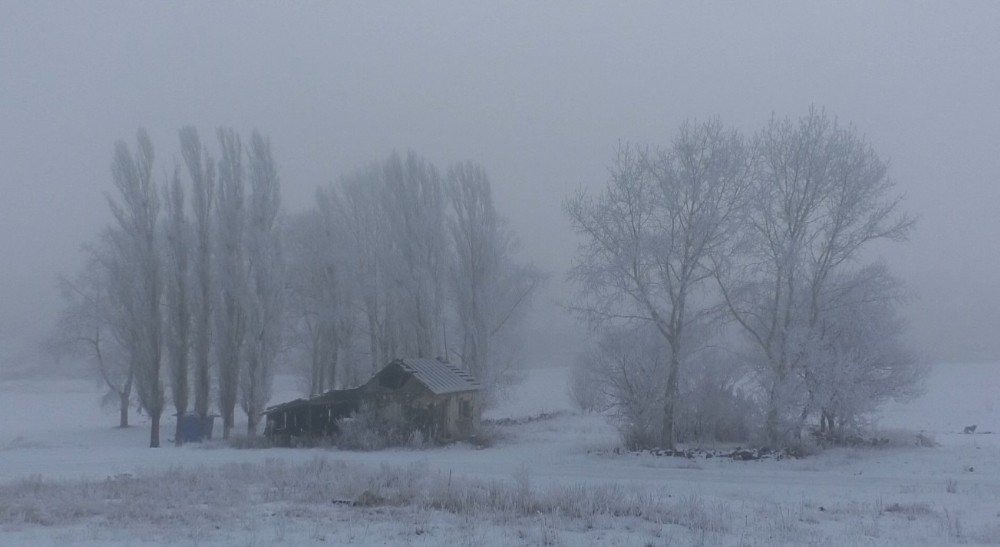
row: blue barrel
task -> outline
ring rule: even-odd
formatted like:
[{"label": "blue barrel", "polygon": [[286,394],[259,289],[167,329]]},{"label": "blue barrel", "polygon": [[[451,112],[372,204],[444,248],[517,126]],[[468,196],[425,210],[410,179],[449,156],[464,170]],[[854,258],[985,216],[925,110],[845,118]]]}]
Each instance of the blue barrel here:
[{"label": "blue barrel", "polygon": [[203,420],[196,414],[192,413],[188,413],[178,417],[179,423],[178,432],[182,442],[200,442],[205,439],[211,439],[215,415],[209,415]]}]

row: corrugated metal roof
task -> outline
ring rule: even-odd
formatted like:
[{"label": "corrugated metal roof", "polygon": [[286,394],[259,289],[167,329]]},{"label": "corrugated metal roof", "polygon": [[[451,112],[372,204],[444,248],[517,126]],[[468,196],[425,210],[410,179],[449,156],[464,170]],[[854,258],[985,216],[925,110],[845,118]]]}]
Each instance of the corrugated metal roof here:
[{"label": "corrugated metal roof", "polygon": [[361,388],[349,388],[351,389],[334,390],[330,390],[321,394],[307,398],[300,398],[283,403],[267,407],[263,414],[268,414],[296,407],[315,405],[327,405],[339,403],[344,404],[355,404],[360,400],[361,394]]},{"label": "corrugated metal roof", "polygon": [[428,358],[409,358],[396,360],[400,366],[415,377],[431,391],[437,395],[465,391],[478,390],[480,386],[476,380],[465,370],[455,365]]}]

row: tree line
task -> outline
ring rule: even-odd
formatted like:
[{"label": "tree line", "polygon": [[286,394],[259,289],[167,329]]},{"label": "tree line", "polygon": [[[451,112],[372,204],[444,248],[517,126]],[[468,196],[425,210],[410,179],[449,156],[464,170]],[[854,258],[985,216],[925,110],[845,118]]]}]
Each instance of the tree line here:
[{"label": "tree line", "polygon": [[904,212],[886,164],[867,140],[818,108],[797,119],[773,117],[750,138],[716,120],[683,123],[667,147],[620,144],[613,159],[605,188],[597,193],[583,191],[565,203],[565,211],[582,241],[569,277],[580,287],[581,299],[573,308],[589,321],[599,341],[580,359],[575,381],[577,395],[598,407],[616,409],[626,439],[631,445],[674,447],[675,442],[704,435],[754,437],[773,447],[796,442],[815,419],[818,434],[835,436],[863,423],[884,401],[915,394],[925,369],[903,341],[904,324],[897,309],[907,294],[883,262],[872,260],[873,243],[906,240],[915,220]]},{"label": "tree line", "polygon": [[[271,397],[274,373],[281,361],[304,376],[310,395],[359,384],[396,357],[453,357],[480,379],[488,401],[511,382],[520,360],[518,339],[530,300],[542,277],[532,265],[517,262],[517,238],[494,207],[490,180],[480,166],[470,162],[453,165],[444,174],[416,153],[393,154],[317,190],[313,207],[290,215],[282,211],[278,171],[269,140],[254,130],[247,145],[232,128],[218,128],[215,155],[191,126],[179,131],[181,157],[166,181],[154,182],[154,148],[145,130],[138,130],[134,149],[121,140],[116,144],[111,168],[114,191],[107,197],[114,221],[84,248],[85,262],[76,275],[59,279],[64,305],[55,332],[58,349],[88,358],[107,389],[106,400],[119,408],[119,426],[127,427],[132,400],[152,419],[150,447],[159,446],[161,417],[169,400],[177,416],[195,413],[205,424],[216,410],[222,417],[224,439],[232,434],[237,403],[247,416],[247,435],[256,435],[261,414]],[[181,443],[179,419],[174,442]]]}]

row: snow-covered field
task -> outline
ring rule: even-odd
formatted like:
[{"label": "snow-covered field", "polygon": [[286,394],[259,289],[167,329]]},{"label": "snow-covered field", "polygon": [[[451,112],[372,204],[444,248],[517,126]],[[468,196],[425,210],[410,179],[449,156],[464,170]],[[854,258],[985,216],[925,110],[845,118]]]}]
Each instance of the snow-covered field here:
[{"label": "snow-covered field", "polygon": [[[66,380],[53,383],[26,379],[0,381],[0,544],[382,544],[423,545],[456,544],[655,545],[673,543],[760,545],[785,544],[913,544],[1000,543],[1000,365],[944,365],[934,368],[925,397],[886,409],[882,427],[924,432],[941,444],[935,448],[908,446],[873,449],[836,449],[802,460],[736,462],[723,459],[688,459],[616,453],[616,432],[599,417],[574,413],[565,391],[566,369],[534,370],[516,394],[489,415],[493,417],[527,418],[553,412],[549,417],[500,428],[504,436],[490,449],[459,445],[424,450],[406,449],[367,453],[320,449],[233,449],[214,444],[147,449],[148,429],[140,416],[129,430],[113,429],[117,416],[96,406],[100,391],[92,383]],[[280,377],[276,402],[296,395],[294,380]],[[962,427],[974,424],[985,434],[962,435]],[[172,433],[172,421],[165,426],[164,442]]]}]

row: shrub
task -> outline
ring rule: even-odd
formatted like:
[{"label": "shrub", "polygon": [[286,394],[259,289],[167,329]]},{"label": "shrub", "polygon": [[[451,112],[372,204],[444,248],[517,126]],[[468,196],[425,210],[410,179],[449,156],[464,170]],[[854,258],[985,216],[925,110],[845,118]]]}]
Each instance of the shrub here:
[{"label": "shrub", "polygon": [[784,448],[784,452],[790,457],[800,459],[815,455],[821,451],[820,447],[809,439],[802,439],[788,442]]},{"label": "shrub", "polygon": [[904,516],[909,520],[913,520],[918,517],[933,514],[933,512],[926,503],[900,503],[896,502],[889,505],[884,508],[882,512],[899,514]]},{"label": "shrub", "polygon": [[655,420],[642,420],[619,424],[619,431],[622,437],[622,441],[626,448],[633,451],[659,447],[660,443],[660,435],[656,428]]},{"label": "shrub", "polygon": [[[604,332],[593,349],[576,360],[569,393],[582,409],[596,411],[612,410],[625,446],[631,450],[660,447],[661,439],[668,352],[661,334],[646,325],[638,328],[610,328]],[[675,417],[674,433],[678,442],[708,441],[747,442],[761,423],[759,405],[746,385],[747,372],[731,355],[717,350],[703,349],[683,359]]]},{"label": "shrub", "polygon": [[474,445],[480,448],[488,448],[493,446],[498,442],[502,440],[506,437],[505,433],[501,427],[493,422],[481,421],[476,430],[476,435],[470,440]]},{"label": "shrub", "polygon": [[732,358],[719,352],[703,351],[698,353],[698,359],[688,364],[689,370],[685,377],[687,381],[681,386],[680,401],[675,429],[678,441],[687,442],[712,441],[725,442],[748,442],[762,421],[759,404],[743,384],[746,375]]},{"label": "shrub", "polygon": [[414,441],[423,444],[423,435],[405,418],[402,407],[395,403],[379,407],[364,402],[357,412],[339,422],[340,433],[335,441],[338,448],[367,451],[407,445]]}]

